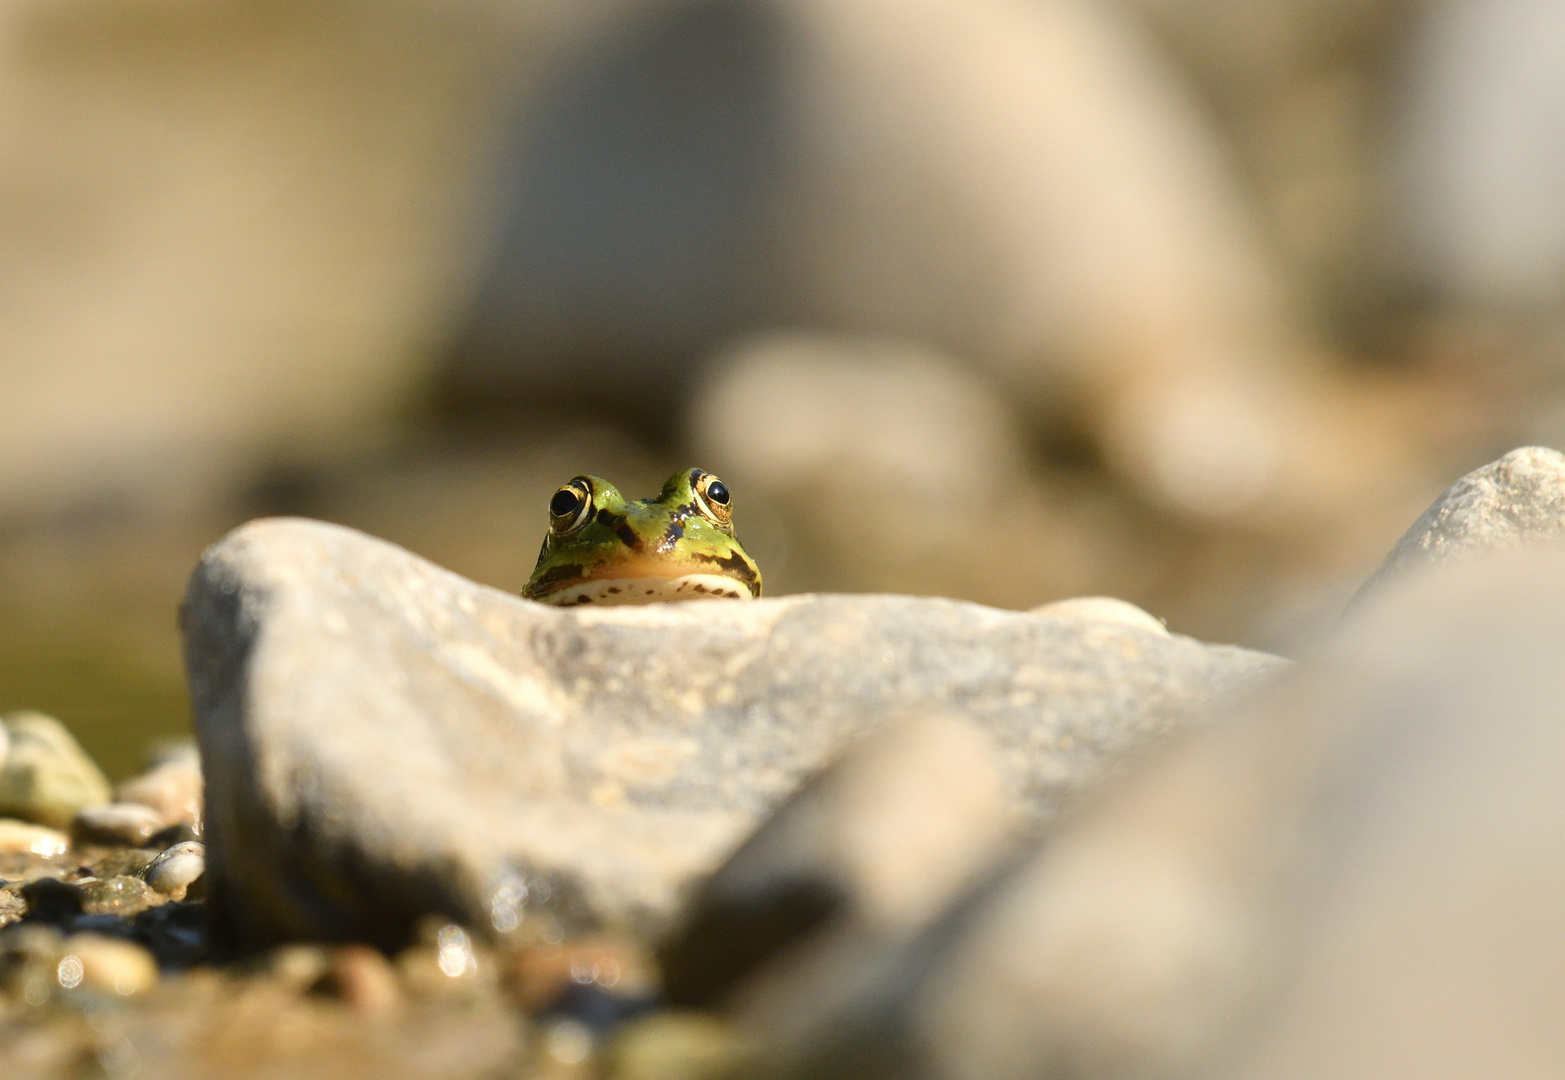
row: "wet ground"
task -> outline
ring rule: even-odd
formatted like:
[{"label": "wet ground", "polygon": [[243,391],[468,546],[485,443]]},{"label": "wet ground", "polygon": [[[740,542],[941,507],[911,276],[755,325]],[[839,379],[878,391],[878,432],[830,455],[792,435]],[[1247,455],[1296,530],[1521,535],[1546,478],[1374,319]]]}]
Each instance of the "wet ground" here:
[{"label": "wet ground", "polygon": [[74,848],[62,855],[11,853],[0,856],[0,1058],[7,1080],[166,1077],[464,1078],[613,1076],[645,1079],[711,1076],[742,1063],[742,1048],[715,1017],[660,1011],[650,961],[634,941],[607,936],[567,941],[549,924],[519,927],[504,948],[486,947],[459,927],[434,918],[410,946],[391,958],[361,945],[294,944],[255,956],[225,960],[208,949],[206,903],[195,886],[190,897],[176,900],[151,890],[140,877],[156,848]]}]

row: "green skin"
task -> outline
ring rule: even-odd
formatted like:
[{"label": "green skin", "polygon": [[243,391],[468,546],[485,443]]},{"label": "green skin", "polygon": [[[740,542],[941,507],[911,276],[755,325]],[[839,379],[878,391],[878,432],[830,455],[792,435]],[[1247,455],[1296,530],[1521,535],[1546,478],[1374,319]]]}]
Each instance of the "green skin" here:
[{"label": "green skin", "polygon": [[752,598],[761,596],[762,580],[758,566],[745,552],[723,512],[732,510],[697,495],[699,490],[717,480],[699,469],[686,469],[669,478],[656,498],[628,502],[609,481],[585,475],[572,482],[591,488],[591,506],[586,523],[563,537],[554,526],[544,541],[535,570],[521,594],[529,599],[565,606],[589,604],[628,604],[703,598]]}]

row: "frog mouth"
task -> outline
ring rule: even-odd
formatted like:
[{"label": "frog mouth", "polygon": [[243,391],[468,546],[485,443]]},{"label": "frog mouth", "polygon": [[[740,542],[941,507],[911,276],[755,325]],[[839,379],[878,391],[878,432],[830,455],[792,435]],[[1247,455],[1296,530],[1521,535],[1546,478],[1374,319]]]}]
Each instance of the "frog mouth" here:
[{"label": "frog mouth", "polygon": [[707,599],[752,599],[750,591],[741,581],[723,575],[692,573],[673,577],[651,576],[603,578],[590,580],[565,587],[547,597],[546,602],[558,606],[607,605],[624,605]]}]

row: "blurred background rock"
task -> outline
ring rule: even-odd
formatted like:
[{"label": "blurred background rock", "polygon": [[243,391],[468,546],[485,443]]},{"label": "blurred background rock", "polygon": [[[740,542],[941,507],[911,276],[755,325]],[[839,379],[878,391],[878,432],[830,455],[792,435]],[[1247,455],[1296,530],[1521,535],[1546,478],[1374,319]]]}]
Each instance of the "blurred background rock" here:
[{"label": "blurred background rock", "polygon": [[499,588],[516,589],[530,571],[551,488],[584,469],[648,495],[668,470],[698,461],[733,484],[741,530],[776,593],[811,589],[929,591],[1020,608],[1083,592],[1123,596],[1167,618],[1176,632],[1278,648],[1335,607],[1448,479],[1521,441],[1565,442],[1559,345],[1565,297],[1565,15],[1547,0],[389,0],[22,0],[0,16],[0,708],[37,707],[61,716],[115,777],[132,771],[141,744],[187,725],[174,606],[201,547],[255,514],[302,513],[357,525]]}]

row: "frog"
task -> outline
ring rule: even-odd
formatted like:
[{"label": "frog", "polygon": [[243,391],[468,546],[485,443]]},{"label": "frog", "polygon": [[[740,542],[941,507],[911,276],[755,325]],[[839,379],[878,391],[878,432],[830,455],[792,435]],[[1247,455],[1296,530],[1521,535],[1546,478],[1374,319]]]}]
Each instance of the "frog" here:
[{"label": "frog", "polygon": [[713,473],[693,467],[672,475],[656,497],[628,502],[614,485],[595,475],[577,475],[554,492],[548,504],[549,527],[535,568],[521,595],[529,599],[558,606],[642,604],[703,599],[756,599],[762,595],[762,574],[737,537],[733,521],[733,497],[727,485]]}]

